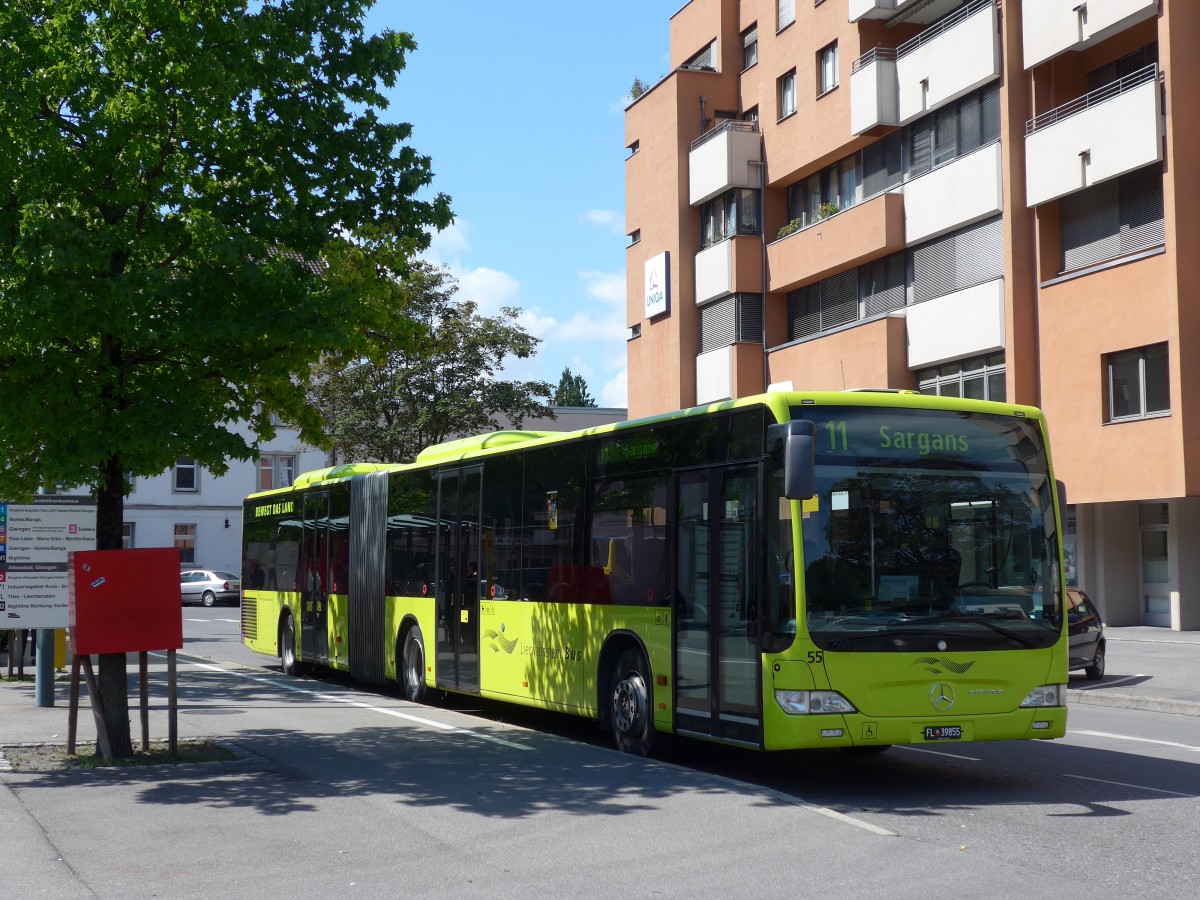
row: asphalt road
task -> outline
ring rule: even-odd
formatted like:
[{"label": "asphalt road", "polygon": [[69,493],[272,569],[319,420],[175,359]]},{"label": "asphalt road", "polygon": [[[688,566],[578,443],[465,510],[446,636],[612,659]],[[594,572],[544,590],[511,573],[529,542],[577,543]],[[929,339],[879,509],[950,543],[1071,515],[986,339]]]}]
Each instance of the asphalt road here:
[{"label": "asphalt road", "polygon": [[[877,757],[815,751],[767,756],[680,740],[669,742],[664,760],[642,760],[612,752],[590,722],[462,699],[442,705],[415,707],[391,693],[355,686],[340,677],[286,679],[272,659],[248,653],[238,642],[236,610],[185,610],[185,646],[180,675],[181,732],[225,740],[245,754],[240,763],[48,776],[0,773],[0,866],[10,896],[183,897],[301,895],[555,897],[627,896],[1050,897],[1195,897],[1200,884],[1200,717],[1072,704],[1066,740],[894,749]],[[1109,666],[1121,667],[1114,645]]]}]

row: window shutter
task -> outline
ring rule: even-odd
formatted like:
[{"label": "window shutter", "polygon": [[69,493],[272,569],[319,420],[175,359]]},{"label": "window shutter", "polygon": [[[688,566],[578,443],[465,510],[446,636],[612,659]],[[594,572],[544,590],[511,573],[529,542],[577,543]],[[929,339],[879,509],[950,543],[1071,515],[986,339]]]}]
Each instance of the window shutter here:
[{"label": "window shutter", "polygon": [[905,257],[903,253],[897,253],[871,263],[862,268],[864,311],[866,317],[905,307]]},{"label": "window shutter", "polygon": [[735,342],[735,297],[730,296],[700,308],[701,330],[701,341],[700,352],[702,353],[728,346]]},{"label": "window shutter", "polygon": [[777,22],[777,29],[781,30],[795,19],[795,0],[777,0],[777,9],[778,13]]},{"label": "window shutter", "polygon": [[817,334],[820,329],[820,285],[812,285],[790,293],[788,297],[788,316],[789,326],[788,341],[794,341]]},{"label": "window shutter", "polygon": [[1118,179],[1118,186],[1120,209],[1120,253],[1132,253],[1165,243],[1164,213],[1161,169],[1157,164],[1128,174]]},{"label": "window shutter", "polygon": [[746,342],[761,343],[763,338],[763,309],[761,296],[752,294],[748,295],[740,294],[737,298],[737,329],[736,340]]},{"label": "window shutter", "polygon": [[840,275],[827,279],[821,283],[821,329],[825,330],[858,321],[858,281],[857,268]]},{"label": "window shutter", "polygon": [[1120,210],[1118,184],[1115,179],[1077,192],[1064,197],[1060,204],[1062,259],[1063,272],[1094,264],[1120,254]]},{"label": "window shutter", "polygon": [[901,133],[897,131],[863,149],[863,192],[864,198],[872,197],[902,183]]},{"label": "window shutter", "polygon": [[929,242],[913,250],[913,278],[914,302],[921,302],[1002,277],[1004,270],[1002,219],[997,217]]},{"label": "window shutter", "polygon": [[908,133],[909,155],[908,174],[910,178],[923,174],[929,170],[931,165],[931,126],[932,122],[931,117],[927,117],[911,127]]}]

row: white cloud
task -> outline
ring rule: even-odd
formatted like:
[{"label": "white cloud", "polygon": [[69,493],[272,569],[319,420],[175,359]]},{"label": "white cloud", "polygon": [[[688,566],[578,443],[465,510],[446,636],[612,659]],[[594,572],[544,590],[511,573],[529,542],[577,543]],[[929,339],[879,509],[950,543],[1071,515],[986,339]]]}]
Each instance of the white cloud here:
[{"label": "white cloud", "polygon": [[580,219],[618,235],[624,235],[624,222],[623,215],[615,211],[606,209],[589,209]]},{"label": "white cloud", "polygon": [[424,259],[436,265],[456,266],[462,255],[471,253],[472,248],[469,237],[472,226],[465,220],[455,219],[445,230],[431,233],[431,245],[422,255]]},{"label": "white cloud", "polygon": [[622,363],[620,371],[602,386],[598,393],[597,400],[598,406],[614,408],[628,408],[627,368],[624,363],[624,358],[622,354]]},{"label": "white cloud", "polygon": [[459,284],[458,298],[475,302],[481,314],[490,316],[496,314],[502,306],[518,306],[520,298],[520,285],[512,276],[505,272],[486,267],[471,269],[452,267],[452,271]]}]

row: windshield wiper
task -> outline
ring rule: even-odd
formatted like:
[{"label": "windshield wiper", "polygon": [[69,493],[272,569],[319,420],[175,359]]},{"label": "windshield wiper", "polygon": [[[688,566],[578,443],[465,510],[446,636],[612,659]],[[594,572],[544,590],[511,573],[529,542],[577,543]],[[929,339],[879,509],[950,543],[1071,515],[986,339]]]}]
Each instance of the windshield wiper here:
[{"label": "windshield wiper", "polygon": [[[954,619],[955,623],[977,624],[989,629],[1025,647],[1036,648],[1039,644],[1029,638],[986,619],[984,615],[973,615],[969,616],[959,616]],[[1011,619],[1011,616],[1004,615],[999,617]]]}]

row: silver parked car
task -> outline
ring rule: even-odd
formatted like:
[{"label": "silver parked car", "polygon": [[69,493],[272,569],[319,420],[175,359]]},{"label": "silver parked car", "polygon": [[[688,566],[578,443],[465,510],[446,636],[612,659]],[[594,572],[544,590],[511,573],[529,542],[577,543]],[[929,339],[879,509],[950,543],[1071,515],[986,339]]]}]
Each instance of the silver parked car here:
[{"label": "silver parked car", "polygon": [[182,604],[199,603],[207,607],[211,607],[218,603],[239,604],[241,591],[240,576],[224,571],[197,569],[187,569],[180,572]]}]

